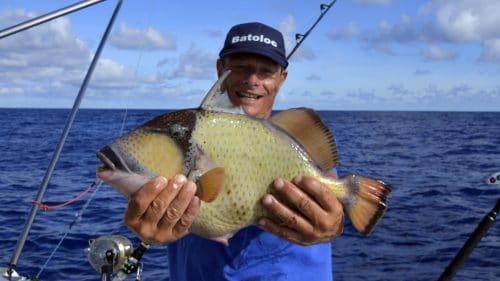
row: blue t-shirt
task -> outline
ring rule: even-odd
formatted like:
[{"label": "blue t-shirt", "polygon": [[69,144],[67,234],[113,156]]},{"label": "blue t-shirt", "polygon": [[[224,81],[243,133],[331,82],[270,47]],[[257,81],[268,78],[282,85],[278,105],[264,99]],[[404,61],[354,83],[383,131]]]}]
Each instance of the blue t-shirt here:
[{"label": "blue t-shirt", "polygon": [[239,231],[229,241],[229,245],[225,246],[220,243],[205,239],[193,234],[189,234],[176,242],[169,245],[168,250],[170,281],[198,281],[233,280],[237,281],[264,280],[280,281],[285,280],[301,280],[329,281],[333,280],[331,250],[331,243],[326,243],[309,246],[301,246],[282,239],[255,226],[250,226]]}]

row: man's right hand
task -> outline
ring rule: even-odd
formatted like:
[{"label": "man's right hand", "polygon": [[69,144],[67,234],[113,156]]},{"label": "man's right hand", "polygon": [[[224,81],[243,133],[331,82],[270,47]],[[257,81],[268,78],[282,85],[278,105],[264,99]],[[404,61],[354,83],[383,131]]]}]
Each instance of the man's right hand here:
[{"label": "man's right hand", "polygon": [[196,217],[200,207],[200,201],[196,194],[196,186],[194,182],[190,181],[183,175],[178,175],[169,180],[160,176],[146,183],[136,192],[131,196],[125,213],[124,222],[144,242],[152,244],[163,244],[173,242],[185,235]]}]

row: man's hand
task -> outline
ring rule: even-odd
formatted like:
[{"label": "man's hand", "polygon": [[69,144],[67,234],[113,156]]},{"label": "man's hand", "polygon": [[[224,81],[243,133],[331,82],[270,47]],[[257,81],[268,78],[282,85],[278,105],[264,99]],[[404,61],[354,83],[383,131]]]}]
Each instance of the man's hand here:
[{"label": "man's hand", "polygon": [[286,180],[280,179],[274,180],[274,188],[276,191],[276,197],[271,194],[266,194],[262,199],[262,204],[271,214],[271,218],[263,218],[259,221],[259,225],[266,230],[289,241],[302,245],[309,245],[331,241],[343,233],[343,219],[344,215],[342,206],[332,191],[312,177],[300,176],[294,179],[293,183]]},{"label": "man's hand", "polygon": [[196,185],[192,182],[187,180],[185,176],[178,175],[173,178],[168,180],[160,176],[146,183],[135,193],[130,198],[125,214],[124,220],[125,224],[141,238],[144,242],[154,244],[162,244],[172,242],[187,234],[189,228],[197,215],[200,205],[199,198],[195,196],[196,190]]}]

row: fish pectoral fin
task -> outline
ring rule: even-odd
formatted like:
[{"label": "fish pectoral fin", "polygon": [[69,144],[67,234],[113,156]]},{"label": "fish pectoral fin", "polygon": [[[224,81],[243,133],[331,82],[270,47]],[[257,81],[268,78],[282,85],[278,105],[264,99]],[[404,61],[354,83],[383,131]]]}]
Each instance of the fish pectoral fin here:
[{"label": "fish pectoral fin", "polygon": [[285,131],[304,147],[315,163],[325,172],[330,170],[337,165],[338,157],[335,140],[333,134],[327,125],[323,121],[317,112],[308,108],[295,108],[282,111],[275,114],[270,118],[273,123]]},{"label": "fish pectoral fin", "polygon": [[216,199],[218,195],[222,189],[224,183],[225,173],[223,167],[216,167],[201,175],[198,181],[199,185],[197,192],[197,196],[203,201],[207,202],[211,202]]}]

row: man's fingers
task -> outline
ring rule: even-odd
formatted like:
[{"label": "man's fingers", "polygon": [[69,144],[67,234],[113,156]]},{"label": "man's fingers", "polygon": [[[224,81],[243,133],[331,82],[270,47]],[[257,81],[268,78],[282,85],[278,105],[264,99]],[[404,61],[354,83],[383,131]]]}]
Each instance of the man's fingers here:
[{"label": "man's fingers", "polygon": [[277,191],[280,197],[278,198],[283,198],[289,203],[291,207],[297,210],[307,218],[313,225],[318,225],[316,224],[328,214],[323,210],[321,206],[316,203],[307,193],[293,185],[291,182],[280,179],[277,179],[274,183],[275,190]]},{"label": "man's fingers", "polygon": [[185,212],[189,205],[195,195],[196,190],[196,186],[193,182],[189,181],[182,186],[176,187],[179,189],[178,193],[176,197],[172,199],[168,206],[163,210],[162,215],[158,223],[158,228],[170,228],[177,224]]},{"label": "man's fingers", "polygon": [[134,224],[138,223],[148,208],[151,203],[166,186],[168,182],[166,178],[160,176],[150,181],[145,184],[135,193],[131,197],[128,204],[125,214],[124,219],[127,225]]},{"label": "man's fingers", "polygon": [[343,211],[342,206],[333,192],[320,182],[313,178],[309,177],[297,177],[293,183],[282,179],[277,179],[274,183],[275,195],[267,194],[262,199],[262,203],[269,212],[269,217],[260,219],[259,224],[264,229],[292,242],[303,245],[307,245],[334,240],[342,231],[342,225]]},{"label": "man's fingers", "polygon": [[[336,234],[340,234],[343,230],[343,206],[332,191],[328,187],[312,177],[303,176],[299,176],[294,179],[294,183],[303,191],[305,192],[314,200],[320,211],[315,208],[305,208],[300,210],[309,218],[309,220],[318,230]],[[305,204],[298,202],[299,206]]]},{"label": "man's fingers", "polygon": [[336,208],[338,206],[333,206],[332,202],[338,201],[334,194],[328,187],[312,177],[304,176],[297,176],[293,182],[298,186],[300,186],[301,190],[307,194],[312,198],[320,205],[322,209],[328,212],[332,211],[332,207]]},{"label": "man's fingers", "polygon": [[296,230],[300,232],[312,232],[313,228],[303,217],[296,213],[286,206],[277,200],[276,198],[269,194],[267,194],[262,198],[262,203],[270,212],[275,219],[275,223],[279,225],[286,225],[287,228]]},{"label": "man's fingers", "polygon": [[195,219],[198,213],[200,206],[200,200],[199,198],[195,196],[191,201],[186,210],[175,226],[174,225],[173,234],[178,237],[179,237],[185,234]]},{"label": "man's fingers", "polygon": [[169,207],[182,189],[181,187],[188,181],[184,175],[177,175],[172,179],[168,181],[167,187],[160,192],[157,197],[152,200],[149,206],[146,211],[142,217],[142,220],[146,223],[156,226],[159,222],[166,214],[167,209],[170,208],[169,210],[171,216],[179,216],[178,211]]}]

